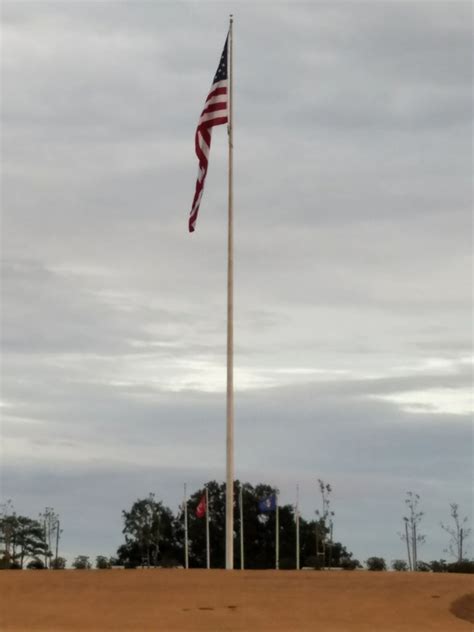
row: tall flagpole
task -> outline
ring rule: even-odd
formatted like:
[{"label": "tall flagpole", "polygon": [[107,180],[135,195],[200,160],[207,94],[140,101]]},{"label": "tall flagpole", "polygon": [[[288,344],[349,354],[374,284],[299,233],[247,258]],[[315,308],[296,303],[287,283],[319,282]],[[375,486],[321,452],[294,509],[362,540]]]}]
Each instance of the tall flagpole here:
[{"label": "tall flagpole", "polygon": [[188,536],[188,520],[187,501],[186,482],[184,485],[184,515],[185,537],[185,568],[188,569],[189,567],[189,559]]},{"label": "tall flagpole", "polygon": [[245,569],[244,568],[244,533],[243,510],[243,486],[241,482],[240,487],[240,496],[239,500],[240,518],[240,560],[241,570]]},{"label": "tall flagpole", "polygon": [[209,521],[209,505],[208,488],[206,485],[205,491],[206,513],[206,568],[210,570],[210,544]]},{"label": "tall flagpole", "polygon": [[279,503],[278,494],[276,494],[276,504],[275,527],[275,567],[277,571],[279,568]]},{"label": "tall flagpole", "polygon": [[234,469],[234,417],[233,394],[233,16],[230,14],[229,37],[229,66],[229,105],[228,128],[228,256],[227,291],[227,374],[226,437],[226,569],[233,569],[233,491]]},{"label": "tall flagpole", "polygon": [[299,486],[297,483],[296,490],[296,509],[295,513],[296,527],[296,569],[299,570],[300,568],[300,539],[299,516]]}]

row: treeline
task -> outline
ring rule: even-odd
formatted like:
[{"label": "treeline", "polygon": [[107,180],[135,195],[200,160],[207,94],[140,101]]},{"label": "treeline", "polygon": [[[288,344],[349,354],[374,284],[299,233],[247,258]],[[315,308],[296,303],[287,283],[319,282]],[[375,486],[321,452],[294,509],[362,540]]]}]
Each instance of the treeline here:
[{"label": "treeline", "polygon": [[58,555],[60,537],[62,532],[59,517],[51,507],[47,507],[36,519],[16,514],[10,500],[0,506],[0,569],[47,568],[65,568],[66,560]]},{"label": "treeline", "polygon": [[[143,566],[180,566],[185,564],[185,541],[184,506],[175,514],[152,494],[146,498],[137,500],[130,509],[123,512],[125,543],[118,548],[116,561],[127,568]],[[275,568],[276,524],[275,511],[262,512],[259,505],[263,499],[271,497],[277,493],[277,489],[269,485],[244,483],[240,491],[240,484],[237,480],[234,484],[234,568],[240,568],[240,536],[243,524],[245,568],[250,569]],[[190,568],[206,568],[207,543],[206,538],[206,518],[197,511],[207,489],[208,498],[210,567],[215,568],[225,568],[225,484],[210,480],[203,488],[193,493],[187,501],[188,513],[188,552]],[[331,537],[334,512],[331,516],[323,514],[310,522],[299,516],[300,565],[319,568],[343,565],[357,567],[359,563],[341,542],[335,541]],[[279,539],[279,568],[284,569],[296,568],[296,524],[295,507],[286,503],[278,507]],[[242,496],[242,509],[237,504]]]},{"label": "treeline", "polygon": [[[275,568],[290,569],[309,567],[314,569],[337,567],[350,571],[363,566],[344,545],[333,538],[335,517],[331,504],[332,486],[318,479],[321,504],[314,520],[307,520],[300,516],[297,507],[289,504],[278,505],[276,488],[266,484],[234,483],[234,568],[259,569]],[[220,568],[225,568],[225,484],[211,481],[202,488],[195,491],[175,513],[152,494],[136,500],[130,508],[122,511],[124,541],[114,557],[96,556],[95,568],[106,569],[118,566],[127,568],[159,567]],[[48,506],[36,519],[16,514],[10,501],[0,506],[0,569],[64,569],[67,561],[58,554],[62,531],[59,516]],[[424,514],[420,509],[420,496],[408,491],[405,500],[407,511],[400,521],[404,528],[398,534],[406,543],[407,559],[393,560],[390,565],[394,571],[474,572],[474,561],[465,559],[465,544],[472,530],[467,527],[467,518],[462,518],[457,504],[451,503],[450,523],[439,525],[450,537],[445,553],[449,553],[456,561],[450,563],[443,559],[427,562],[419,560],[419,550],[426,540],[420,529]],[[386,571],[388,566],[384,558],[373,556],[364,561],[367,569],[373,571]],[[77,570],[92,568],[92,563],[87,555],[78,555],[71,564]],[[241,535],[243,540],[243,558],[241,558]],[[187,539],[185,535],[185,522],[187,526]]]}]

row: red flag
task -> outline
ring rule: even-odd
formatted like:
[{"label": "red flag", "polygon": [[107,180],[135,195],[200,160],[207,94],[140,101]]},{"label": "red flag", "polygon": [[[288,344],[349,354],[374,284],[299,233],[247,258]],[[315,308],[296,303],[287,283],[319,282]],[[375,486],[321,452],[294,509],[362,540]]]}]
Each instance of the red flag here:
[{"label": "red flag", "polygon": [[199,166],[195,192],[189,219],[189,231],[194,232],[204,188],[205,180],[208,168],[208,162],[211,143],[211,133],[214,126],[228,123],[228,91],[227,56],[228,45],[227,38],[219,65],[216,73],[202,113],[200,117],[195,135],[195,151],[199,161]]},{"label": "red flag", "polygon": [[204,493],[196,509],[196,517],[201,518],[205,516],[206,512],[206,497]]}]

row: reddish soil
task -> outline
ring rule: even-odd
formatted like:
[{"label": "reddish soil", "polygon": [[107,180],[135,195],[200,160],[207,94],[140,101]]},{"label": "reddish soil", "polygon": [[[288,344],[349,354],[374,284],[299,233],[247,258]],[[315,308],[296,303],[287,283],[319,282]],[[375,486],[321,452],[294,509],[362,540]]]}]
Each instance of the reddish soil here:
[{"label": "reddish soil", "polygon": [[59,571],[0,571],[0,592],[2,605],[0,627],[1,631],[83,631],[186,632],[190,631],[213,632],[241,631],[246,632],[380,632],[471,631],[473,627],[462,615],[469,617],[469,594],[473,586],[472,576],[452,574],[352,572],[272,571],[166,570]]}]

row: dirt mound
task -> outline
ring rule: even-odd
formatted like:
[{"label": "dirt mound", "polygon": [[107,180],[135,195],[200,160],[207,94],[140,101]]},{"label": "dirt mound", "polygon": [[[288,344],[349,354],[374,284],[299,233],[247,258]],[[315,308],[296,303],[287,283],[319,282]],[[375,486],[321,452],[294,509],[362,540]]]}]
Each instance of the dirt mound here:
[{"label": "dirt mound", "polygon": [[468,593],[451,603],[450,611],[457,617],[468,621],[474,624],[474,593]]}]

